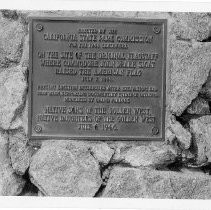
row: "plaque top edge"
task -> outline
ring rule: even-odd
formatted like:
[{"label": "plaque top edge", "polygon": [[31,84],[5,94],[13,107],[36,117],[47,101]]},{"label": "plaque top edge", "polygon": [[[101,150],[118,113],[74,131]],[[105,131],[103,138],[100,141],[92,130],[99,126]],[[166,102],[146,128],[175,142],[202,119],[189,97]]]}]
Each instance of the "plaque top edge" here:
[{"label": "plaque top edge", "polygon": [[101,22],[99,21],[106,22],[123,22],[130,23],[134,22],[139,23],[160,23],[167,24],[167,19],[161,19],[137,18],[125,18],[117,17],[119,18],[111,17],[92,17],[88,16],[78,17],[70,17],[52,16],[29,16],[30,21],[86,21],[96,21]]}]

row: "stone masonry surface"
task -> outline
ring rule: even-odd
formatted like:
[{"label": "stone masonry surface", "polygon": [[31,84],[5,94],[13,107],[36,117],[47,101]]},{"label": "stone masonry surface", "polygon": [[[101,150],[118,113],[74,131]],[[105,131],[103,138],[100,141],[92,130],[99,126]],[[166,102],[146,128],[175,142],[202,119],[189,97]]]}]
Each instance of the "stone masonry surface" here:
[{"label": "stone masonry surface", "polygon": [[[211,199],[211,193],[211,102],[211,44],[210,39],[211,13],[168,13],[132,11],[124,12],[112,11],[108,12],[102,11],[30,11],[0,10],[0,17],[0,195],[45,196],[112,197],[146,198],[197,199]],[[29,35],[28,26],[30,16],[90,17],[137,18],[168,19],[167,70],[167,92],[165,134],[165,141],[160,142],[130,141],[104,141],[44,140],[36,145],[31,145],[27,136],[28,130],[28,99]]]}]

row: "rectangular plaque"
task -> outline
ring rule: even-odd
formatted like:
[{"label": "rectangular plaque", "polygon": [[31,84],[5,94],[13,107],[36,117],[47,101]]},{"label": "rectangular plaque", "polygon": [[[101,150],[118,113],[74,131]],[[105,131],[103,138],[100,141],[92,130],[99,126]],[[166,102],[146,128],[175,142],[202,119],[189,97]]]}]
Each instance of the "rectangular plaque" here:
[{"label": "rectangular plaque", "polygon": [[30,60],[29,93],[30,97],[29,104],[29,139],[47,139],[51,138],[58,139],[113,140],[164,140],[165,119],[166,49],[167,21],[162,19],[120,19],[68,18],[41,18],[35,17],[31,19],[30,32]]}]

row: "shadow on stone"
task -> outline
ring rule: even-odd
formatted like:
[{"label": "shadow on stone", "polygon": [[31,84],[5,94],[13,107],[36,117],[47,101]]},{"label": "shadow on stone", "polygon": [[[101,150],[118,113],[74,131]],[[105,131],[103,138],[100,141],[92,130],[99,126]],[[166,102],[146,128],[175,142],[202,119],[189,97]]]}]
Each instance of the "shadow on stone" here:
[{"label": "shadow on stone", "polygon": [[24,173],[23,177],[26,181],[26,183],[20,195],[18,196],[38,196],[38,188],[34,185],[32,184],[29,177],[28,170],[27,170],[25,174]]}]

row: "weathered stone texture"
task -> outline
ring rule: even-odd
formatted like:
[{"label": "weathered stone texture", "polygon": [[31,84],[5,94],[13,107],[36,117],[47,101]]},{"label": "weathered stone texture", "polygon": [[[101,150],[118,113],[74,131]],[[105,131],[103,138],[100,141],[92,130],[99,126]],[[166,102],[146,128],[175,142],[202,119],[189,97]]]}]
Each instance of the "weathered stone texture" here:
[{"label": "weathered stone texture", "polygon": [[21,109],[23,104],[25,93],[27,86],[25,79],[24,72],[23,74],[24,69],[19,66],[18,67],[14,67],[3,71],[4,72],[0,72],[0,96],[1,94],[0,101],[0,127],[4,129],[8,129],[10,125],[16,114],[18,114],[19,110],[17,109]]},{"label": "weathered stone texture", "polygon": [[174,116],[168,116],[169,119],[167,121],[167,132],[166,136],[168,141],[172,143],[172,142],[176,137],[176,140],[180,143],[180,147],[183,149],[188,149],[190,147],[191,143],[191,139],[192,137],[190,132],[186,129],[176,120]]},{"label": "weathered stone texture", "polygon": [[206,115],[210,114],[210,109],[208,101],[202,98],[198,97],[192,101],[191,105],[187,107],[187,112],[188,114],[199,115]]},{"label": "weathered stone texture", "polygon": [[190,40],[194,39],[198,41],[200,41],[204,40],[208,38],[210,34],[210,18],[208,14],[206,13],[200,13],[182,12],[175,12],[177,13],[172,13],[173,22],[170,30],[170,35],[171,33],[173,34],[179,39]]},{"label": "weathered stone texture", "polygon": [[2,16],[5,18],[7,18],[11,20],[17,20],[18,19],[18,15],[16,11],[17,10],[7,10],[5,9],[0,12],[2,12]]},{"label": "weathered stone texture", "polygon": [[152,198],[159,199],[157,198],[170,199],[174,198],[177,199],[211,199],[211,177],[202,173],[201,174],[189,173],[191,172],[186,173],[167,171],[147,170],[122,167],[114,167],[111,173],[106,187],[101,197],[131,198]]},{"label": "weathered stone texture", "polygon": [[22,112],[18,114],[14,120],[12,121],[9,127],[9,129],[13,130],[14,129],[22,129],[25,134],[29,133],[28,132],[28,98],[27,100],[26,98],[24,102],[24,98],[22,102],[21,108],[24,107],[22,110]]},{"label": "weathered stone texture", "polygon": [[11,135],[9,135],[9,155],[11,160],[12,166],[16,173],[22,175],[25,173],[29,166],[33,152],[32,148],[29,146],[27,146],[28,138],[23,133],[19,133],[18,131],[18,133]]},{"label": "weathered stone texture", "polygon": [[29,67],[29,34],[27,34],[24,38],[23,47],[22,58],[21,56],[20,65],[23,67]]},{"label": "weathered stone texture", "polygon": [[33,156],[29,171],[31,181],[35,184],[44,195],[49,196],[68,196],[91,197],[95,195],[102,183],[99,166],[98,162],[95,159],[90,153],[89,151],[75,144],[68,143],[67,141],[56,141],[48,145],[43,145],[39,151]]},{"label": "weathered stone texture", "polygon": [[174,162],[177,156],[177,151],[172,147],[163,143],[153,143],[149,144],[140,146],[124,147],[126,148],[122,147],[116,148],[116,150],[115,154],[112,159],[111,162],[118,163],[123,163],[133,167],[150,167],[155,168],[164,167],[169,164]]},{"label": "weathered stone texture", "polygon": [[211,116],[204,116],[197,119],[192,119],[189,124],[190,124],[190,128],[192,133],[193,133],[193,137],[194,143],[196,148],[197,158],[196,164],[200,164],[199,165],[207,162],[211,162]]},{"label": "weathered stone texture", "polygon": [[182,113],[191,102],[195,98],[196,98],[202,86],[205,82],[209,74],[211,67],[211,43],[192,43],[184,41],[179,41],[175,40],[173,43],[173,40],[170,47],[171,49],[171,56],[169,61],[170,63],[170,74],[171,82],[170,80],[169,101],[170,99],[169,110],[178,116],[182,114]]},{"label": "weathered stone texture", "polygon": [[19,195],[24,187],[25,183],[25,181],[19,176],[14,173],[14,171],[11,166],[10,159],[8,153],[8,136],[3,134],[0,134],[0,177],[0,195],[8,196]]},{"label": "weathered stone texture", "polygon": [[175,135],[170,127],[167,127],[165,131],[165,137],[166,141],[170,143],[170,144],[174,144],[173,143],[176,139],[176,135]]},{"label": "weathered stone texture", "polygon": [[209,102],[211,101],[211,70],[205,84],[203,86],[199,93],[200,96],[205,99]]},{"label": "weathered stone texture", "polygon": [[91,145],[90,150],[92,155],[97,159],[99,163],[103,165],[107,165],[110,161],[114,153],[114,150],[109,147],[108,144],[104,143],[99,143]]},{"label": "weathered stone texture", "polygon": [[0,67],[7,67],[14,63],[18,63],[20,61],[22,50],[22,40],[25,34],[23,25],[22,25],[20,21],[15,21],[2,17],[1,12],[0,14],[0,62]]}]

